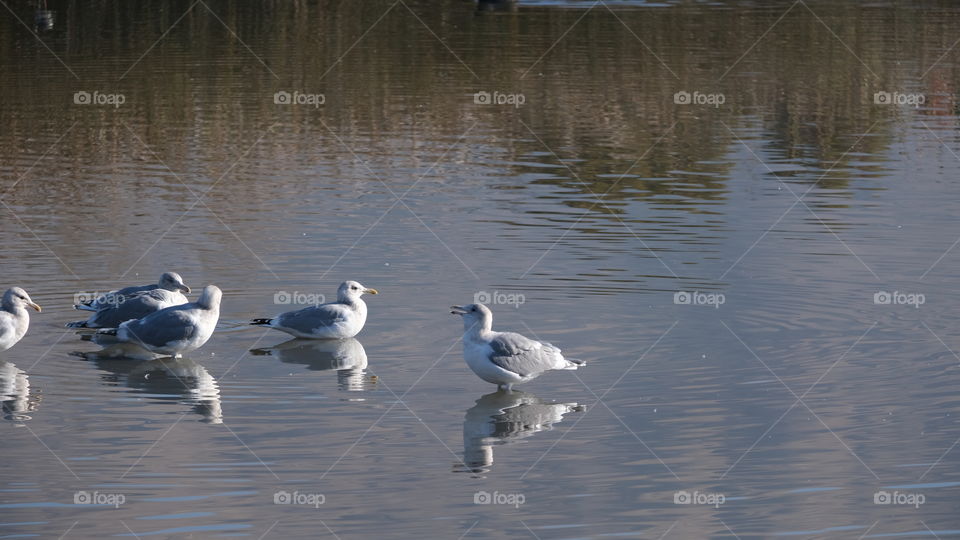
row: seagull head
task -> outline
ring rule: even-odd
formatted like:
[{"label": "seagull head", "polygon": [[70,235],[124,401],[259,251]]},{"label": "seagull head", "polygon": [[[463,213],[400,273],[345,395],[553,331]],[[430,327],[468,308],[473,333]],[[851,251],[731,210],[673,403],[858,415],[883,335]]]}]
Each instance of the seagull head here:
[{"label": "seagull head", "polygon": [[482,304],[469,304],[464,306],[457,305],[451,306],[451,314],[462,316],[464,324],[465,331],[469,331],[474,328],[477,331],[490,331],[492,328],[492,321],[493,317],[492,312],[488,307]]},{"label": "seagull head", "polygon": [[349,302],[357,300],[365,293],[376,295],[379,292],[375,289],[366,287],[360,283],[355,281],[345,281],[338,287],[338,301],[343,302]]},{"label": "seagull head", "polygon": [[2,304],[4,308],[11,309],[27,307],[31,307],[40,313],[41,307],[37,304],[33,302],[25,290],[19,287],[14,287],[7,290],[4,294],[2,300]]},{"label": "seagull head", "polygon": [[180,291],[188,295],[191,291],[190,288],[184,284],[182,277],[177,272],[164,272],[161,276],[158,284],[160,288],[170,291]]},{"label": "seagull head", "polygon": [[208,309],[214,309],[219,310],[222,296],[222,291],[216,285],[207,285],[202,291],[197,303],[201,308]]}]

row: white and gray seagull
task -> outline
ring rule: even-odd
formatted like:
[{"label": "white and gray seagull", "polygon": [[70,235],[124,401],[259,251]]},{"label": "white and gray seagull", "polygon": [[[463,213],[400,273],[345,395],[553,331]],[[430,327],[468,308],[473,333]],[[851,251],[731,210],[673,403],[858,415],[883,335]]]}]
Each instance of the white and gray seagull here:
[{"label": "white and gray seagull", "polygon": [[164,272],[159,279],[158,283],[140,286],[132,286],[112,291],[98,296],[94,299],[73,305],[75,309],[96,312],[108,308],[117,306],[131,297],[140,293],[161,289],[166,291],[189,294],[192,290],[185,285],[181,276],[175,272]]},{"label": "white and gray seagull", "polygon": [[220,289],[213,285],[207,285],[197,301],[180,305],[168,307],[140,319],[125,322],[114,329],[103,329],[98,331],[97,335],[116,336],[116,340],[120,343],[135,345],[157,354],[175,356],[198,349],[212,336],[218,321],[222,294]]},{"label": "white and gray seagull", "polygon": [[26,291],[19,287],[12,287],[5,292],[0,303],[0,351],[9,349],[22,339],[29,327],[29,315],[25,307],[33,308],[40,313],[41,307],[32,301]]},{"label": "white and gray seagull", "polygon": [[560,349],[548,343],[542,343],[511,332],[498,332],[492,330],[493,313],[487,306],[480,304],[470,304],[465,306],[451,306],[451,313],[462,316],[464,324],[463,353],[467,365],[482,379],[510,391],[514,384],[527,382],[550,370],[574,370],[586,363],[582,360],[563,358]]},{"label": "white and gray seagull", "polygon": [[343,339],[355,337],[363,329],[367,315],[367,307],[361,296],[366,293],[377,295],[377,289],[368,288],[355,281],[346,281],[339,285],[336,302],[322,304],[280,314],[272,318],[253,319],[250,324],[272,328],[300,338],[313,339]]},{"label": "white and gray seagull", "polygon": [[181,305],[189,302],[188,298],[178,290],[172,291],[161,288],[114,296],[119,300],[123,299],[116,304],[96,303],[105,306],[91,314],[87,320],[70,322],[66,326],[72,328],[115,328],[124,322],[134,319],[139,319],[167,307]]}]

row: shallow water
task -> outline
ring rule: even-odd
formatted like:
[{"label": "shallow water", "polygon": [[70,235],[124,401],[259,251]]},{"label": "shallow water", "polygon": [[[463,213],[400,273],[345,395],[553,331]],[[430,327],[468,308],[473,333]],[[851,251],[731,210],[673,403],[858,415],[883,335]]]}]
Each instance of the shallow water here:
[{"label": "shallow water", "polygon": [[[22,343],[0,355],[4,461],[0,482],[0,537],[401,537],[596,538],[942,537],[960,534],[960,373],[958,311],[958,85],[960,8],[951,3],[525,2],[486,12],[470,1],[300,2],[249,6],[221,2],[99,3],[50,2],[54,24],[33,34],[34,7],[12,3],[0,19],[0,216],[6,285],[22,285],[43,308]],[[70,308],[76,296],[152,281],[164,270],[178,270],[194,289],[213,282],[225,290],[220,327],[206,346],[182,359],[135,362],[107,358],[63,324],[83,317]],[[495,325],[556,343],[587,368],[548,374],[503,396],[471,374],[460,357],[461,324],[445,307],[474,300],[476,295],[495,309]],[[243,323],[331,295],[345,278],[378,288],[365,331],[344,346],[300,343]],[[303,104],[275,104],[279,91]]]}]

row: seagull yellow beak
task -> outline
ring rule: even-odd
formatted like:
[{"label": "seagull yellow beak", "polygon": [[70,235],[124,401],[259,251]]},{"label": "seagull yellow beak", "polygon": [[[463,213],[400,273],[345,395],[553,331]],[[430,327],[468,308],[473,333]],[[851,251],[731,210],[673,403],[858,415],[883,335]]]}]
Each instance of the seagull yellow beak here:
[{"label": "seagull yellow beak", "polygon": [[41,312],[42,311],[41,306],[38,305],[38,304],[31,302],[30,301],[27,305],[32,308],[36,310],[37,312]]},{"label": "seagull yellow beak", "polygon": [[362,292],[374,295],[376,295],[380,293],[375,289],[371,288],[367,288]]},{"label": "seagull yellow beak", "polygon": [[467,313],[467,311],[461,306],[455,305],[450,308],[451,309],[450,313],[456,315],[462,315]]},{"label": "seagull yellow beak", "polygon": [[186,294],[190,294],[191,292],[191,288],[185,285],[181,285],[177,288],[179,288],[179,290]]}]

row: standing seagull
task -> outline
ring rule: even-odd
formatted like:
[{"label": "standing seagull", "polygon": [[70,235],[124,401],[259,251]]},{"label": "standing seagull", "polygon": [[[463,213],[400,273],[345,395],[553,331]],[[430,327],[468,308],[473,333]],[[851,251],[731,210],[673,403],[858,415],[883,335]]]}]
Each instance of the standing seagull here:
[{"label": "standing seagull", "polygon": [[118,342],[135,345],[154,353],[176,357],[199,348],[211,337],[218,321],[222,291],[214,285],[209,285],[203,289],[199,299],[195,302],[168,307],[140,319],[125,322],[115,329],[99,330],[98,335],[115,335]]},{"label": "standing seagull", "polygon": [[547,371],[575,369],[586,363],[582,360],[566,359],[562,356],[560,349],[548,343],[542,343],[511,332],[497,332],[492,330],[492,311],[482,304],[470,304],[465,306],[451,306],[451,314],[462,315],[464,324],[463,353],[467,365],[483,380],[495,384],[500,388],[505,385],[507,392],[511,390],[513,384],[523,383],[533,379]]},{"label": "standing seagull", "polygon": [[177,272],[164,272],[161,276],[158,283],[141,286],[133,286],[113,291],[100,295],[95,299],[73,305],[75,309],[94,312],[113,307],[117,307],[128,299],[140,293],[160,289],[187,294],[191,292],[190,288],[184,284],[182,277]]},{"label": "standing seagull", "polygon": [[19,287],[12,287],[5,292],[0,303],[0,351],[7,350],[16,344],[26,334],[29,324],[29,315],[25,307],[31,307],[40,313],[41,307],[32,301],[26,291]]},{"label": "standing seagull", "polygon": [[253,319],[250,325],[265,326],[287,333],[296,337],[311,339],[342,339],[355,337],[362,329],[367,316],[367,307],[361,297],[364,293],[379,294],[376,289],[368,288],[355,281],[346,281],[341,284],[338,290],[336,302],[322,304],[280,314],[272,318]]}]

